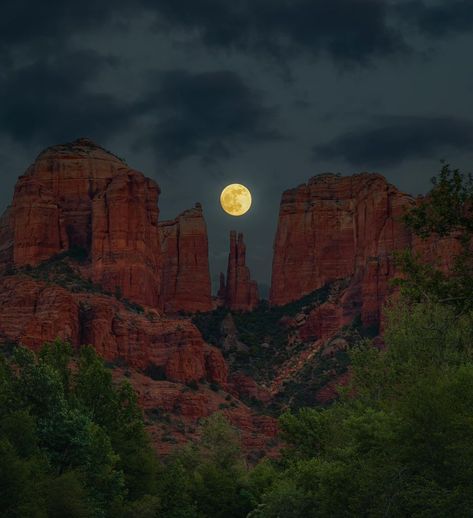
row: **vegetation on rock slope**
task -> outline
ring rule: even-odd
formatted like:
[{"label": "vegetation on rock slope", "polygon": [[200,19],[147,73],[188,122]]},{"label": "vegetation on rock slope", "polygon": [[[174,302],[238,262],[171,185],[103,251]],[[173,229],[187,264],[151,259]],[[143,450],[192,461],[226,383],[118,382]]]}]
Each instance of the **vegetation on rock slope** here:
[{"label": "vegetation on rock slope", "polygon": [[113,294],[104,289],[102,285],[95,283],[89,278],[85,278],[80,271],[80,266],[87,265],[89,261],[87,251],[79,247],[74,247],[70,249],[55,255],[49,259],[42,262],[35,266],[28,266],[20,268],[10,268],[4,275],[25,275],[36,280],[42,281],[48,284],[60,286],[73,293],[89,293],[100,294],[116,298],[121,301],[128,310],[139,314],[144,313],[144,309],[141,305],[123,298],[120,290],[118,287]]},{"label": "vegetation on rock slope", "polygon": [[[293,321],[298,318],[305,319],[312,310],[328,301],[332,291],[338,290],[346,281],[341,280],[327,285],[298,300],[282,306],[271,306],[264,300],[251,312],[232,312],[222,306],[212,312],[196,314],[193,318],[193,323],[198,327],[206,341],[222,349],[231,370],[245,373],[263,386],[270,386],[288,361],[311,348],[313,340],[305,341],[300,339],[297,332],[297,325]],[[322,405],[316,399],[317,392],[336,377],[346,372],[350,361],[348,350],[339,350],[328,356],[320,349],[306,361],[301,369],[295,370],[288,381],[284,383],[266,410],[274,414],[280,413],[281,409],[288,408],[296,409],[305,406]],[[342,338],[349,348],[365,337],[371,337],[377,335],[377,330],[364,328],[360,318],[355,318],[351,325],[341,328],[331,341]],[[222,323],[230,314],[235,326],[236,338],[244,347],[224,348],[225,334]],[[254,400],[247,402],[260,409],[264,408],[260,401]]]},{"label": "vegetation on rock slope", "polygon": [[223,351],[232,368],[241,370],[259,381],[265,381],[271,379],[277,368],[301,347],[301,343],[297,344],[292,348],[288,348],[288,330],[282,321],[283,317],[293,317],[302,311],[307,312],[326,301],[328,297],[330,287],[328,285],[294,302],[283,306],[270,307],[267,301],[262,301],[252,312],[231,312],[227,308],[221,307],[212,312],[194,315],[193,322],[201,332],[205,342],[221,347],[224,336],[222,330],[222,323],[225,317],[230,313],[236,326],[238,338],[248,349],[244,351],[235,349]]}]

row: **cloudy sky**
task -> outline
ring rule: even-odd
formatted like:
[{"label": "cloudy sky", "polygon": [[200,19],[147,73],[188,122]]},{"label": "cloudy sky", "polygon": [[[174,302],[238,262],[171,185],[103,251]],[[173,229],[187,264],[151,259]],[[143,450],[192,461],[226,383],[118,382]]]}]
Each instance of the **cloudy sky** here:
[{"label": "cloudy sky", "polygon": [[[378,171],[403,190],[416,194],[425,192],[442,159],[471,172],[473,153],[473,6],[472,0],[102,0],[95,6],[90,2],[3,0],[0,19],[0,210],[9,204],[16,179],[44,147],[86,135],[128,161],[130,165],[156,180],[161,186],[160,210],[165,220],[200,201],[203,205],[209,231],[211,267],[214,278],[226,265],[229,229],[244,231],[248,247],[248,262],[255,278],[263,284],[269,284],[273,241],[281,193],[318,173],[330,171],[348,175],[362,171]],[[229,182],[245,183],[254,193],[254,209],[241,219],[224,215],[217,202],[221,189]]]}]

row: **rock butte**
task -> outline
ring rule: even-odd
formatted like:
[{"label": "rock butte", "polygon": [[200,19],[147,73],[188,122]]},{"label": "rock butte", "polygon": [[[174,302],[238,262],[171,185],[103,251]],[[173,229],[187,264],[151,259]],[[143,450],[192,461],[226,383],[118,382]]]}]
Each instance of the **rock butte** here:
[{"label": "rock butte", "polygon": [[90,266],[85,274],[110,291],[119,290],[123,296],[150,306],[159,306],[160,282],[159,268],[160,250],[158,227],[158,204],[159,188],[157,184],[140,173],[131,169],[120,159],[86,139],[80,139],[70,144],[54,146],[43,151],[16,184],[10,215],[12,245],[4,256],[4,263],[16,266],[35,265],[63,251],[76,247],[85,249],[90,257]]},{"label": "rock butte", "polygon": [[161,283],[161,294],[165,312],[175,311],[200,312],[210,311],[213,306],[211,294],[211,283],[209,269],[207,229],[200,203],[196,204],[195,208],[184,211],[175,220],[159,222],[159,229],[161,248],[161,266],[162,270]]},{"label": "rock butte", "polygon": [[323,323],[319,325],[327,326],[327,319],[332,321],[331,327],[339,327],[352,321],[355,316],[360,315],[365,326],[378,325],[381,319],[382,308],[388,295],[392,292],[389,281],[397,274],[392,252],[410,248],[428,258],[436,257],[448,269],[453,244],[451,239],[421,241],[403,225],[402,214],[417,202],[414,198],[401,192],[380,175],[364,173],[346,177],[328,173],[312,177],[308,183],[283,193],[274,248],[270,302],[275,305],[282,305],[295,300],[337,279],[346,279],[349,283],[342,296],[340,307],[316,310],[312,318]]}]

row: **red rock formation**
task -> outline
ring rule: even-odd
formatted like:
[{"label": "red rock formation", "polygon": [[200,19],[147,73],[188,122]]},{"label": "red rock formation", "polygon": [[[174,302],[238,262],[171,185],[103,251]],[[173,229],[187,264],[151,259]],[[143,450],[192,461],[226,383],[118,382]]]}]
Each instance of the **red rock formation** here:
[{"label": "red rock formation", "polygon": [[285,192],[282,198],[278,228],[275,241],[271,293],[271,302],[277,305],[287,303],[315,290],[336,279],[352,278],[352,285],[348,288],[344,303],[345,313],[351,316],[361,313],[363,321],[367,325],[379,320],[381,306],[389,289],[388,283],[395,273],[391,253],[411,245],[411,235],[400,220],[404,209],[413,203],[412,197],[401,193],[378,174],[363,174],[345,177],[329,174],[313,177],[307,184]]},{"label": "red rock formation", "polygon": [[77,343],[80,336],[79,311],[79,303],[70,292],[58,286],[52,286],[25,276],[8,276],[0,278],[0,336],[2,341],[20,343],[33,349],[39,348],[44,342],[53,340],[57,337]]},{"label": "red rock formation", "polygon": [[225,275],[223,272],[220,272],[219,281],[219,288],[217,294],[217,299],[222,303],[226,302],[225,301],[226,294]]},{"label": "red rock formation", "polygon": [[93,280],[112,292],[118,287],[124,297],[154,307],[159,306],[160,282],[160,247],[158,227],[158,208],[157,204],[159,189],[153,181],[134,171],[126,171],[112,178],[106,189],[94,196],[92,206],[92,241],[91,252]]},{"label": "red rock formation", "polygon": [[13,246],[13,258],[15,266],[34,265],[48,258],[64,249],[68,249],[68,244],[64,226],[60,216],[58,201],[51,191],[35,178],[29,176],[25,176],[20,178],[16,185],[12,209],[12,220],[14,241]]},{"label": "red rock formation", "polygon": [[[121,160],[87,140],[82,139],[71,144],[50,148],[43,152],[17,183],[13,204],[0,220],[0,344],[16,342],[37,350],[44,342],[60,338],[68,340],[75,346],[90,342],[104,359],[116,365],[125,365],[126,370],[114,369],[114,374],[140,380],[136,386],[145,409],[166,408],[191,429],[198,429],[200,419],[216,411],[223,411],[232,423],[240,428],[245,446],[252,451],[274,449],[277,427],[274,419],[256,414],[228,392],[228,368],[220,350],[205,343],[199,332],[188,319],[165,317],[155,310],[164,304],[169,310],[206,311],[212,309],[206,228],[200,205],[182,214],[172,222],[165,222],[158,228],[158,188],[155,183],[129,168]],[[35,268],[40,263],[74,247],[85,249],[87,259],[80,264],[69,258],[54,260]],[[146,310],[110,295],[105,292],[119,292],[126,298],[145,305]],[[160,431],[155,443],[163,451],[168,444]],[[90,294],[87,278],[105,288],[102,293],[96,285]],[[188,382],[199,383],[198,391],[185,386]],[[6,272],[12,266],[19,268],[20,273]],[[169,431],[178,438],[176,426]]]},{"label": "red rock formation", "polygon": [[[139,395],[139,400],[148,418],[148,430],[159,453],[164,455],[168,454],[175,448],[200,436],[202,419],[211,415],[216,412],[223,413],[232,424],[240,430],[244,449],[250,454],[259,454],[262,450],[272,454],[277,453],[277,423],[276,419],[266,416],[257,415],[239,400],[233,398],[229,399],[229,395],[222,391],[216,391],[205,385],[200,385],[198,390],[194,391],[187,387],[173,382],[153,380],[135,371],[128,371],[128,378]],[[117,379],[121,379],[125,373],[120,369],[115,369],[114,374]]]},{"label": "red rock formation", "polygon": [[11,216],[11,209],[9,206],[0,219],[0,273],[7,269],[13,265],[13,222]]},{"label": "red rock formation", "polygon": [[236,231],[230,231],[230,249],[228,263],[227,276],[225,290],[223,290],[222,275],[221,276],[221,284],[219,292],[220,296],[224,295],[223,299],[226,306],[230,309],[240,311],[251,311],[258,304],[259,299],[257,283],[251,280],[251,275],[249,269],[246,265],[246,246],[243,240],[243,234],[239,233],[237,238]]},{"label": "red rock formation", "polygon": [[[228,368],[219,350],[204,343],[199,332],[187,319],[170,319],[153,312],[136,315],[113,297],[99,294],[73,293],[62,287],[45,283],[22,274],[0,277],[0,344],[11,342],[20,343],[37,350],[44,342],[60,338],[71,341],[74,346],[90,342],[104,359],[119,366],[113,370],[113,376],[121,381],[126,375],[138,392],[141,404],[145,411],[159,412],[173,417],[159,423],[148,419],[148,428],[155,446],[160,453],[167,454],[178,444],[183,444],[199,436],[202,419],[216,412],[223,412],[232,424],[240,429],[245,450],[250,454],[264,451],[273,452],[276,447],[277,421],[271,417],[259,416],[240,401],[225,392],[228,388]],[[200,384],[198,390],[191,389],[184,384],[194,381]],[[148,369],[162,379],[154,379],[144,374]],[[208,383],[217,384],[222,390],[216,390]]]},{"label": "red rock formation", "polygon": [[306,320],[299,329],[299,336],[303,341],[323,339],[327,339],[335,334],[341,326],[342,318],[342,308],[338,305],[329,302],[317,307],[310,312]]},{"label": "red rock formation", "polygon": [[268,403],[271,399],[271,395],[269,391],[263,387],[259,386],[255,380],[242,372],[235,372],[230,377],[229,384],[231,393],[240,398],[244,398],[246,400],[258,400],[264,403]]},{"label": "red rock formation", "polygon": [[138,314],[126,309],[124,305],[113,297],[99,294],[73,293],[62,287],[33,279],[24,274],[0,278],[0,338],[4,341],[22,343],[33,349],[39,348],[45,341],[50,341],[58,337],[68,340],[74,345],[91,344],[104,359],[113,362],[120,359],[132,367],[142,370],[152,367],[159,368],[167,379],[182,383],[204,379],[226,386],[228,370],[225,362],[219,350],[206,344],[197,329],[186,319],[171,319],[159,316],[156,312]]},{"label": "red rock formation", "polygon": [[211,286],[208,256],[208,241],[206,225],[200,204],[196,204],[195,208],[185,211],[174,220],[161,222],[159,224],[162,259],[162,288],[161,295],[165,310],[171,312],[182,310],[187,312],[208,311],[212,310]]},{"label": "red rock formation", "polygon": [[40,154],[34,163],[18,181],[11,210],[11,226],[13,230],[13,261],[15,266],[34,265],[62,251],[76,246],[89,251],[92,264],[88,275],[111,291],[118,288],[124,296],[140,303],[155,306],[159,304],[160,277],[158,269],[160,256],[157,221],[158,215],[157,203],[159,192],[158,186],[138,172],[131,169],[120,159],[86,139],[80,139],[72,143],[51,147]]}]

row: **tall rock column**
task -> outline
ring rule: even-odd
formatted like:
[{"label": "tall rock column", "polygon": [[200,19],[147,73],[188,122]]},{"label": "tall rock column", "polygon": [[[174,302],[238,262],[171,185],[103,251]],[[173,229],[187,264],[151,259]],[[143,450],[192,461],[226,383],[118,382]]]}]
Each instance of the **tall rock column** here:
[{"label": "tall rock column", "polygon": [[[248,311],[252,310],[258,304],[259,299],[257,283],[251,279],[250,271],[246,264],[246,246],[243,239],[243,234],[230,231],[230,249],[228,261],[227,278],[224,293],[224,303],[228,308],[233,310]],[[220,298],[223,294],[222,277],[221,278]]]},{"label": "tall rock column", "polygon": [[123,296],[137,302],[155,307],[159,305],[160,283],[160,247],[158,227],[158,203],[159,188],[153,181],[134,171],[128,171],[114,177],[104,192],[96,195],[93,201],[92,220],[92,248],[91,253],[93,278],[109,291],[119,290]]},{"label": "tall rock column", "polygon": [[63,231],[61,212],[57,199],[48,187],[35,179],[27,176],[22,176],[16,185],[14,199],[11,214],[14,239],[13,248],[13,260],[16,266],[34,265],[53,256],[64,249],[68,249],[68,243]]},{"label": "tall rock column", "polygon": [[166,312],[181,311],[193,312],[200,311],[204,312],[212,310],[211,283],[209,269],[207,229],[201,205],[197,203],[193,209],[186,210],[173,220],[160,222],[159,227],[162,263],[162,285],[161,298]]}]

